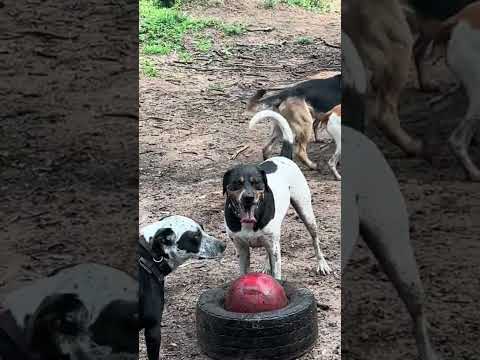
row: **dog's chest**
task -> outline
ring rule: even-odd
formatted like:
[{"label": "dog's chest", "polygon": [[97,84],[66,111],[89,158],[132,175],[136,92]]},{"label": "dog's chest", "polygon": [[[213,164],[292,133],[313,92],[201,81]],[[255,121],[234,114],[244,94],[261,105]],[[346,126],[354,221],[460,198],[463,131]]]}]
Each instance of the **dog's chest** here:
[{"label": "dog's chest", "polygon": [[251,229],[242,229],[241,231],[234,233],[229,233],[232,240],[236,245],[254,247],[264,247],[266,243],[271,242],[271,235],[262,230],[254,231]]}]

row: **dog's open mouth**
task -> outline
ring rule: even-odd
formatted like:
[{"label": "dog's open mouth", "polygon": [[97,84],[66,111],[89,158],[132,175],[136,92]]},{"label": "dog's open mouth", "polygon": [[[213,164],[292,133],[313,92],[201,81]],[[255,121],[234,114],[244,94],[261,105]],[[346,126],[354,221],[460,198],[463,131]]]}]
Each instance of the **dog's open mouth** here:
[{"label": "dog's open mouth", "polygon": [[255,210],[255,207],[253,206],[248,210],[242,210],[240,216],[240,222],[243,224],[255,224],[257,221],[254,214]]}]

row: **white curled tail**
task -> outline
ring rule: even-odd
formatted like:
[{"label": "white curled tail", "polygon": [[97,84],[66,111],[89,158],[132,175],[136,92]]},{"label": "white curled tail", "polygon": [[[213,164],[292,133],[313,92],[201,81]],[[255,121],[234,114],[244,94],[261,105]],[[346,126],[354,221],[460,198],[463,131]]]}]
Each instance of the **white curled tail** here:
[{"label": "white curled tail", "polygon": [[252,130],[257,123],[262,120],[268,118],[273,119],[280,129],[283,136],[283,140],[293,145],[294,140],[294,136],[292,131],[289,125],[287,120],[280,114],[274,111],[270,110],[264,110],[255,114],[250,121],[249,128]]},{"label": "white curled tail", "polygon": [[283,143],[282,150],[280,155],[285,157],[289,159],[293,159],[293,150],[294,136],[292,131],[289,125],[287,120],[280,114],[274,111],[270,110],[263,110],[254,115],[249,124],[249,128],[252,129],[260,120],[268,118],[273,119],[276,125],[281,130],[283,138]]}]

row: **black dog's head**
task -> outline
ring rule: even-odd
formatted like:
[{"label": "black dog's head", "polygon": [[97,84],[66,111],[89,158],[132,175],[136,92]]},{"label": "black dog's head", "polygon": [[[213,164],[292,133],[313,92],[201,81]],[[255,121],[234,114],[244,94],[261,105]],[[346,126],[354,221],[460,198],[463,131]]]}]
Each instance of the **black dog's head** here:
[{"label": "black dog's head", "polygon": [[151,248],[152,254],[157,261],[162,258],[166,260],[172,270],[191,258],[202,259],[210,259],[220,257],[224,252],[226,247],[224,243],[209,235],[205,232],[202,226],[190,218],[174,215],[163,219],[160,221],[145,227],[141,230],[141,234],[144,238]]},{"label": "black dog's head", "polygon": [[258,166],[252,165],[240,165],[226,172],[223,178],[223,192],[227,197],[227,203],[232,209],[235,214],[243,225],[250,225],[253,227],[257,222],[256,212],[261,205],[264,199],[265,193],[268,189],[266,172]]}]

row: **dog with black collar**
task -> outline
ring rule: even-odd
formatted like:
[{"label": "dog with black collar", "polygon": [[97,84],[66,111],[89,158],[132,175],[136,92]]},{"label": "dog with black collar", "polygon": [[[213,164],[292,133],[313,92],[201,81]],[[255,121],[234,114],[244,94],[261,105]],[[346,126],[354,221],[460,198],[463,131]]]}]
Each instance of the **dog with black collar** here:
[{"label": "dog with black collar", "polygon": [[138,249],[139,281],[139,298],[140,320],[145,330],[145,340],[149,360],[158,360],[161,341],[161,323],[164,305],[164,278],[190,258],[203,259],[211,259],[221,257],[226,247],[222,242],[207,234],[201,225],[190,218],[174,215],[162,219],[141,229]]},{"label": "dog with black collar", "polygon": [[[312,238],[317,260],[316,271],[325,275],[332,272],[321,251],[317,225],[312,206],[310,189],[303,174],[297,165],[292,161],[293,149],[293,134],[286,119],[278,113],[268,110],[264,110],[270,112],[270,116],[281,130],[284,138],[282,156],[271,158],[258,165],[239,165],[227,171],[223,178],[223,192],[226,197],[224,213],[226,229],[236,248],[240,263],[240,273],[244,274],[249,271],[250,263],[250,247],[265,247],[267,255],[266,259],[265,270],[273,275],[276,279],[281,279],[281,255],[280,246],[281,226],[291,203],[305,225]],[[265,117],[265,112],[254,116],[249,124],[251,128],[259,121]]]}]

